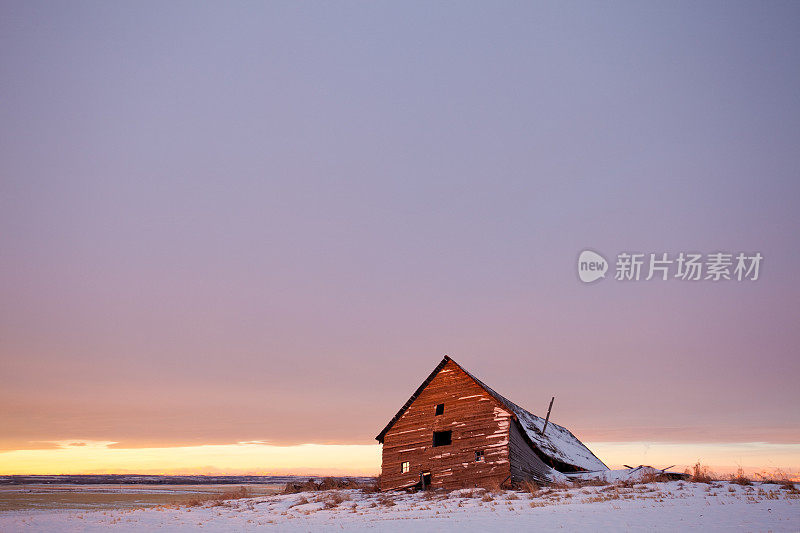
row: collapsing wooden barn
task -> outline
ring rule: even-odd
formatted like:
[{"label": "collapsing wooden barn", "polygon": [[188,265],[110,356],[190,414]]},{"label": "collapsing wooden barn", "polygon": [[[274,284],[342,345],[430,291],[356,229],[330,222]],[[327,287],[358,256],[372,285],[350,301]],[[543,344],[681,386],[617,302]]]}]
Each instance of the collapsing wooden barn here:
[{"label": "collapsing wooden barn", "polygon": [[562,479],[564,473],[608,470],[607,466],[601,461],[567,429],[536,416],[503,397],[465,370],[452,359],[446,356],[408,400],[376,438],[383,446],[380,485],[382,491],[416,486],[448,489],[479,486],[504,486],[525,480],[547,482]]}]

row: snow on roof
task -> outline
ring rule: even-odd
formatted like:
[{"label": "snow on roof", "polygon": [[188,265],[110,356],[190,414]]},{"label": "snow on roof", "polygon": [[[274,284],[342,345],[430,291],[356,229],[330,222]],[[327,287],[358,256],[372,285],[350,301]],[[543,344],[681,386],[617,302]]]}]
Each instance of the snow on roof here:
[{"label": "snow on roof", "polygon": [[461,367],[463,371],[467,374],[489,393],[509,409],[516,417],[520,425],[528,437],[541,452],[559,462],[575,466],[589,471],[608,470],[607,466],[601,461],[579,440],[567,429],[552,422],[548,422],[546,434],[541,434],[545,421],[502,396],[470,373]]}]

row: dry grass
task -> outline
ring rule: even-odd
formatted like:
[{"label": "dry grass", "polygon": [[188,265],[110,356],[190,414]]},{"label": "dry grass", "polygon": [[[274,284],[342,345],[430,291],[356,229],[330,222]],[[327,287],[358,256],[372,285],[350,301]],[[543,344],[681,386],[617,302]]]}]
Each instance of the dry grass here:
[{"label": "dry grass", "polygon": [[380,492],[380,475],[374,479],[374,482],[364,484],[360,487],[363,493],[367,494],[371,494],[375,493]]},{"label": "dry grass", "polygon": [[782,489],[792,491],[796,493],[800,492],[796,489],[795,481],[793,481],[791,476],[782,470],[776,469],[771,472],[764,471],[756,474],[756,476],[761,483],[768,484],[775,484],[781,486]]},{"label": "dry grass", "polygon": [[310,501],[304,496],[303,495],[300,499],[288,506],[291,508],[297,506],[304,505],[310,503]]},{"label": "dry grass", "polygon": [[[303,492],[350,489],[363,489],[369,487],[370,491],[375,484],[362,485],[352,479],[346,478],[341,478],[327,477],[318,482],[311,478],[304,482],[298,483],[287,483],[283,490],[283,494],[293,494]],[[378,491],[376,487],[374,491]]]},{"label": "dry grass", "polygon": [[643,483],[666,482],[673,480],[668,475],[658,472],[647,472],[640,478],[639,483]]},{"label": "dry grass", "polygon": [[183,502],[183,505],[189,507],[197,507],[206,505],[215,506],[219,506],[223,505],[228,501],[237,499],[250,498],[254,496],[248,488],[241,486],[237,489],[219,493],[215,493],[194,497]]},{"label": "dry grass", "polygon": [[528,493],[533,497],[538,495],[541,488],[537,483],[531,481],[523,481],[521,485],[524,491]]},{"label": "dry grass", "polygon": [[742,467],[739,467],[736,473],[730,476],[730,481],[733,483],[744,486],[752,485],[752,481],[744,473]]},{"label": "dry grass", "polygon": [[382,494],[378,496],[377,501],[378,504],[385,507],[392,507],[396,505],[395,498],[387,494]]},{"label": "dry grass", "polygon": [[440,489],[428,489],[430,490],[423,491],[422,495],[423,499],[428,501],[449,499],[449,494],[447,491]]},{"label": "dry grass", "polygon": [[[82,486],[54,484],[39,486],[6,486],[0,493],[0,511],[43,509],[85,509],[89,507],[102,510],[115,509],[149,508],[159,506],[183,506],[188,501],[206,497],[216,497],[223,492],[230,491],[240,485],[152,485]],[[252,492],[252,497],[272,495],[278,492],[275,486],[260,484],[246,484],[248,490]]]},{"label": "dry grass", "polygon": [[554,482],[548,485],[553,490],[567,490],[571,488],[573,488],[574,485],[570,482],[562,482],[558,481],[560,482]]},{"label": "dry grass", "polygon": [[691,469],[687,469],[685,473],[690,476],[690,481],[698,483],[706,483],[710,484],[715,480],[716,476],[712,473],[708,467],[703,465],[698,461]]},{"label": "dry grass", "polygon": [[610,484],[608,481],[597,479],[576,479],[572,481],[572,488],[581,488],[589,486],[606,486]]},{"label": "dry grass", "polygon": [[606,501],[619,500],[621,496],[617,489],[612,491],[606,492],[586,499],[585,502],[589,503],[606,502]]},{"label": "dry grass", "polygon": [[333,509],[337,507],[342,503],[350,499],[350,496],[337,491],[335,491],[325,495],[322,499],[324,509]]}]

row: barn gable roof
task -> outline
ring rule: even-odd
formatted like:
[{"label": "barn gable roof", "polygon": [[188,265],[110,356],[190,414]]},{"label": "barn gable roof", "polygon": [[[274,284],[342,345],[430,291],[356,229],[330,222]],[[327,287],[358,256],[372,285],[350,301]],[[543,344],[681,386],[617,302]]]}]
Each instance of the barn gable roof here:
[{"label": "barn gable roof", "polygon": [[502,396],[470,373],[446,355],[375,439],[383,443],[385,435],[396,422],[447,363],[451,361],[511,414],[515,422],[534,447],[542,454],[559,463],[590,471],[607,470],[607,466],[601,461],[581,442],[568,429],[552,422],[548,423],[546,433],[542,433],[545,421]]}]

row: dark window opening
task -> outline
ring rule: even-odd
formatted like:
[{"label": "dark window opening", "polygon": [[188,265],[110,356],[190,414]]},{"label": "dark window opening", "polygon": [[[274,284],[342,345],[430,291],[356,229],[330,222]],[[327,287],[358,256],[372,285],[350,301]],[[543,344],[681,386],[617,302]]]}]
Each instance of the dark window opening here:
[{"label": "dark window opening", "polygon": [[444,404],[437,404],[435,410],[435,414],[436,416],[441,415],[444,413]]},{"label": "dark window opening", "polygon": [[484,461],[484,451],[480,450],[482,451],[476,451],[475,454],[475,460],[476,462],[480,462]]},{"label": "dark window opening", "polygon": [[452,443],[452,431],[435,431],[433,434],[433,447],[449,445]]}]

